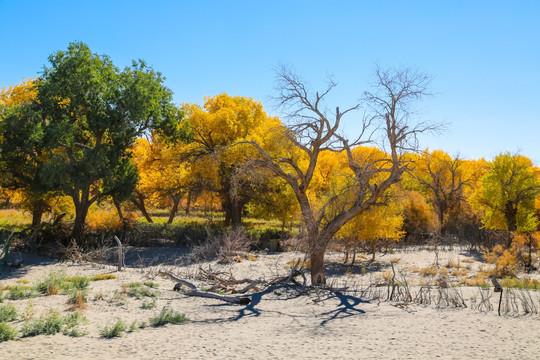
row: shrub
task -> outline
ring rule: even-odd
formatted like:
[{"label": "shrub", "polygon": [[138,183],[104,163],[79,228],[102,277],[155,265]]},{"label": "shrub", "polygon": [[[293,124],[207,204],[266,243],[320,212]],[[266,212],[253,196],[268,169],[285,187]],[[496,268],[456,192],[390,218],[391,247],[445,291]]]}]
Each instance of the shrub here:
[{"label": "shrub", "polygon": [[525,289],[536,290],[540,290],[540,281],[536,280],[537,279],[526,278],[522,279],[514,278],[508,278],[508,277],[501,280],[500,283],[502,287],[512,288]]},{"label": "shrub", "polygon": [[188,321],[184,314],[179,313],[169,308],[164,307],[158,316],[150,319],[151,326],[156,327],[165,325],[169,323],[174,324],[179,324],[184,323]]},{"label": "shrub", "polygon": [[156,307],[156,300],[155,298],[151,300],[144,300],[141,306],[142,309],[151,309]]},{"label": "shrub", "polygon": [[65,274],[61,273],[51,272],[45,279],[41,281],[36,285],[36,289],[42,294],[51,295],[55,295],[59,293],[61,288],[64,286],[65,280]]},{"label": "shrub", "polygon": [[90,278],[82,276],[73,276],[75,277],[70,277],[65,279],[66,281],[65,288],[68,289],[73,289],[83,291],[87,289],[88,289],[90,282]]},{"label": "shrub", "polygon": [[504,249],[502,245],[498,245],[493,248],[491,252],[487,251],[484,254],[485,259],[490,263],[495,265],[493,272],[493,276],[499,277],[511,275],[514,275],[517,268],[517,256],[512,249]]},{"label": "shrub", "polygon": [[0,323],[4,322],[8,322],[16,320],[17,316],[17,311],[15,307],[11,304],[8,304],[4,306],[0,306]]},{"label": "shrub", "polygon": [[30,298],[34,297],[37,295],[33,287],[22,285],[17,285],[15,286],[10,287],[9,292],[8,298],[12,300],[18,300]]},{"label": "shrub", "polygon": [[148,288],[143,286],[143,284],[139,282],[135,282],[131,283],[122,285],[122,292],[127,294],[128,296],[133,297],[137,299],[141,299],[144,297],[152,297],[156,298],[160,295],[160,291],[152,291]]},{"label": "shrub", "polygon": [[0,342],[8,341],[17,338],[18,334],[17,330],[8,324],[3,322],[0,322]]},{"label": "shrub", "polygon": [[83,336],[87,334],[87,329],[82,329],[78,326],[83,323],[87,325],[88,321],[84,316],[76,312],[74,312],[64,317],[64,323],[63,334],[68,336],[75,337],[79,337]]},{"label": "shrub", "polygon": [[68,303],[74,311],[74,309],[79,309],[81,310],[86,309],[87,305],[86,306],[87,300],[86,295],[87,295],[85,290],[80,290],[77,289],[73,290],[68,299]]},{"label": "shrub", "polygon": [[65,321],[60,315],[57,311],[52,310],[47,313],[46,317],[42,315],[39,319],[35,319],[30,321],[26,321],[23,325],[22,330],[22,336],[27,337],[41,335],[53,335],[59,332],[61,332]]},{"label": "shrub", "polygon": [[106,338],[108,339],[122,336],[122,334],[126,329],[126,325],[124,321],[119,320],[112,326],[106,325],[100,332],[101,337]]}]

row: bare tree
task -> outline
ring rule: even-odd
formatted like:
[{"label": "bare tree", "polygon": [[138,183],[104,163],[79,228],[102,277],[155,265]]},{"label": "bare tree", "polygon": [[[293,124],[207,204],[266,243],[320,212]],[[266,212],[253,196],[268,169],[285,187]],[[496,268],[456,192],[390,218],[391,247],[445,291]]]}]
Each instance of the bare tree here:
[{"label": "bare tree", "polygon": [[[374,92],[364,92],[364,99],[372,115],[363,115],[359,135],[351,141],[340,133],[343,116],[360,108],[360,103],[342,111],[338,106],[334,111],[327,111],[323,104],[326,97],[336,85],[331,79],[323,92],[311,93],[303,80],[287,67],[281,67],[277,74],[278,103],[285,112],[289,122],[283,133],[290,146],[286,156],[276,157],[254,141],[249,142],[259,150],[261,158],[250,162],[250,166],[264,167],[285,180],[291,186],[298,201],[305,226],[310,260],[312,285],[324,285],[326,281],[324,267],[324,257],[327,247],[338,230],[347,222],[372,206],[384,204],[386,198],[385,193],[391,185],[399,181],[407,167],[407,162],[403,156],[404,152],[417,149],[417,134],[436,129],[438,127],[427,123],[410,123],[414,102],[426,95],[429,78],[425,75],[406,69],[395,71],[384,71],[378,68],[375,73],[377,82]],[[312,201],[308,195],[319,157],[325,151],[343,151],[347,156],[347,165],[351,172],[351,184],[346,192],[333,194],[327,202],[321,206]],[[369,144],[383,148],[386,155],[382,158],[359,158],[354,151],[355,147]],[[334,207],[339,196],[349,196],[344,206]],[[377,134],[383,135],[377,140]],[[351,187],[354,191],[351,199]]]}]

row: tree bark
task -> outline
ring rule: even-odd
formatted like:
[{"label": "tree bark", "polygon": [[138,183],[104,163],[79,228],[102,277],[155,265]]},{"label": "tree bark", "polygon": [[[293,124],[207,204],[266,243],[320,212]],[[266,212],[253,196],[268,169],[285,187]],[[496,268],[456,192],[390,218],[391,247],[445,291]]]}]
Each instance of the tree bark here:
[{"label": "tree bark", "polygon": [[143,215],[147,221],[149,223],[153,223],[153,220],[148,213],[145,206],[144,198],[142,194],[136,193],[132,199],[132,203],[136,206]]},{"label": "tree bark", "polygon": [[313,286],[324,286],[326,283],[324,264],[325,247],[321,248],[319,247],[311,252],[310,257],[310,261],[311,281]]},{"label": "tree bark", "polygon": [[169,218],[167,222],[167,224],[172,224],[173,221],[178,209],[179,203],[181,199],[181,196],[174,196],[173,198],[172,196],[173,206],[170,212]]},{"label": "tree bark", "polygon": [[85,223],[89,208],[95,200],[90,200],[90,190],[88,186],[80,190],[74,189],[72,195],[73,200],[75,207],[75,217],[73,229],[71,235],[71,237],[78,240],[82,238],[84,231]]},{"label": "tree bark", "polygon": [[37,200],[33,202],[32,215],[32,228],[36,228],[37,227],[41,224],[46,205],[44,203],[42,200]]},{"label": "tree bark", "polygon": [[125,219],[123,215],[120,202],[117,199],[113,197],[113,204],[114,204],[117,211],[119,217],[122,222],[124,222]]}]

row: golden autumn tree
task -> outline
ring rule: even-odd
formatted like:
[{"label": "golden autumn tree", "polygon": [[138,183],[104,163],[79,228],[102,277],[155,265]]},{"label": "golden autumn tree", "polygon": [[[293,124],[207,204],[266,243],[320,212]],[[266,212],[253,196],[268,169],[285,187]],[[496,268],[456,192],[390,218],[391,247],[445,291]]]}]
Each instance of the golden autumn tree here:
[{"label": "golden autumn tree", "polygon": [[440,234],[444,235],[451,220],[460,210],[465,201],[465,189],[471,180],[471,175],[467,173],[464,165],[464,161],[458,157],[453,158],[445,152],[440,150],[436,150],[432,151],[426,150],[414,161],[414,168],[411,174],[418,184],[422,192],[426,194],[428,201],[432,204],[438,220]]},{"label": "golden autumn tree", "polygon": [[225,226],[241,224],[242,213],[246,204],[254,197],[257,191],[257,187],[261,185],[253,174],[238,175],[237,171],[247,160],[256,156],[256,150],[244,144],[238,145],[234,144],[250,139],[257,129],[267,123],[275,121],[264,112],[262,104],[250,98],[230,96],[226,94],[221,94],[214,97],[206,97],[203,107],[192,104],[185,105],[184,110],[193,134],[192,142],[183,149],[184,155],[188,157],[192,163],[192,171],[204,177],[207,190],[217,193],[221,200],[222,207],[225,213]]},{"label": "golden autumn tree", "polygon": [[186,149],[189,145],[183,141],[179,141],[174,144],[168,144],[166,139],[156,135],[149,141],[144,138],[139,138],[133,148],[133,158],[138,170],[139,178],[136,190],[132,200],[149,222],[153,222],[146,210],[145,201],[149,201],[153,205],[164,206],[170,206],[170,213],[167,223],[172,223],[179,207],[180,201],[187,196],[188,204],[201,187],[200,176],[188,160]]}]

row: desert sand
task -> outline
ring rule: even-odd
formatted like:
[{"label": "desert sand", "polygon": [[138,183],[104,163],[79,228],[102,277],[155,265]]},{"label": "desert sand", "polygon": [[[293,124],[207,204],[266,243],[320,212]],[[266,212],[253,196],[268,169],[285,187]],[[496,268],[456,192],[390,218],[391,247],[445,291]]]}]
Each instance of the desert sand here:
[{"label": "desert sand", "polygon": [[[325,359],[540,359],[540,316],[517,313],[497,315],[498,295],[492,297],[494,310],[481,312],[470,307],[473,295],[478,289],[465,287],[459,289],[468,308],[442,307],[435,304],[423,305],[360,296],[362,290],[383,278],[390,268],[390,261],[395,262],[397,271],[404,274],[409,266],[428,266],[434,262],[433,252],[423,250],[403,251],[379,257],[377,262],[368,266],[357,266],[345,272],[339,263],[344,255],[334,253],[329,256],[328,281],[336,286],[347,285],[349,289],[341,293],[322,291],[297,296],[285,287],[253,298],[250,305],[236,305],[213,299],[191,297],[173,290],[174,282],[158,275],[158,271],[168,271],[202,286],[195,276],[200,268],[232,274],[235,278],[268,279],[289,274],[287,263],[302,255],[294,252],[272,254],[256,253],[257,261],[244,260],[222,265],[215,261],[185,265],[186,253],[177,249],[130,249],[126,253],[126,268],[119,273],[113,265],[85,263],[61,262],[28,254],[13,254],[22,258],[22,268],[0,268],[0,283],[6,287],[26,279],[32,286],[52,272],[63,272],[67,275],[92,276],[98,274],[115,274],[116,279],[91,282],[87,306],[81,313],[90,321],[86,327],[87,335],[77,338],[59,334],[51,336],[40,335],[0,343],[0,356],[10,359]],[[148,327],[111,339],[100,338],[100,329],[121,319],[127,323],[147,321],[165,306],[185,314],[189,321],[183,324]],[[121,302],[113,299],[124,283],[149,281],[159,284],[160,294],[153,309],[141,309],[142,299],[129,298]],[[30,309],[37,317],[52,308],[68,314],[67,295],[52,295],[23,300],[4,300],[3,305],[12,302],[21,313]],[[440,251],[438,259],[441,263],[475,257],[460,250]],[[475,259],[471,267],[483,265]],[[15,324],[21,327],[22,320]]]}]

